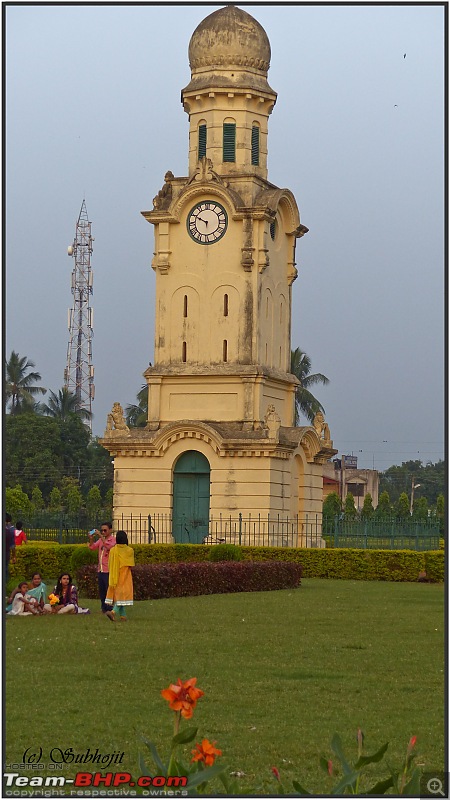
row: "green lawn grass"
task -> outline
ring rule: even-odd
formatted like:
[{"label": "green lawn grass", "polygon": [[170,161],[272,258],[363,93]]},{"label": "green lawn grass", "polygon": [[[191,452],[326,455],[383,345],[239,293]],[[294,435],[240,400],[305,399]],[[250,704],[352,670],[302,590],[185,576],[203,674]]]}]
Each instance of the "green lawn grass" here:
[{"label": "green lawn grass", "polygon": [[[165,753],[173,730],[173,714],[159,692],[177,679],[195,677],[205,696],[199,700],[192,722],[199,726],[198,742],[202,736],[216,741],[230,770],[244,771],[241,788],[271,795],[274,789],[271,766],[277,766],[287,787],[293,777],[316,793],[328,792],[331,782],[318,766],[319,755],[332,756],[329,745],[333,732],[338,731],[350,756],[356,753],[356,730],[363,728],[367,753],[389,741],[388,760],[394,765],[401,765],[409,738],[416,734],[418,761],[427,771],[444,769],[444,591],[442,585],[305,579],[298,590],[209,596],[140,602],[129,613],[129,623],[112,623],[98,612],[98,601],[80,601],[91,608],[92,615],[32,618],[6,618],[6,763],[20,762],[24,748],[42,746],[44,764],[52,748],[70,748],[79,753],[98,748],[104,753],[125,752],[120,768],[138,775],[139,732],[143,732]],[[386,766],[373,765],[372,775],[387,777]],[[62,774],[72,778],[79,768],[68,765]],[[149,774],[157,774],[149,755]]]}]

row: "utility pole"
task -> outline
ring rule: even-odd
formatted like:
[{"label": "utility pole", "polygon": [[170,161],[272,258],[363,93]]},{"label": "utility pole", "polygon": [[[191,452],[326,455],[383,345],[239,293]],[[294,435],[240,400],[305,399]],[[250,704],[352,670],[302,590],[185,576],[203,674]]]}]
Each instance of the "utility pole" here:
[{"label": "utility pole", "polygon": [[73,304],[68,313],[68,319],[69,339],[67,353],[67,361],[64,373],[64,387],[75,395],[77,399],[77,409],[85,409],[90,412],[89,424],[92,431],[92,402],[95,396],[94,377],[94,368],[92,364],[93,310],[90,304],[90,298],[93,293],[93,272],[91,268],[91,256],[93,249],[92,244],[94,240],[91,234],[91,225],[88,216],[84,198],[76,226],[75,238],[72,245],[68,246],[68,255],[74,257],[75,263],[72,273],[71,289],[73,296]]}]

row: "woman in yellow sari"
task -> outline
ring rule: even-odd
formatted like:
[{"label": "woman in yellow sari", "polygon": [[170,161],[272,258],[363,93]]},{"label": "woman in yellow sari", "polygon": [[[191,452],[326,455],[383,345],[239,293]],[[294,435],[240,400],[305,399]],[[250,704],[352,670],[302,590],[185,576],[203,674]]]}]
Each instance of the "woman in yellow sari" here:
[{"label": "woman in yellow sari", "polygon": [[127,621],[126,610],[126,606],[133,606],[133,584],[131,568],[135,565],[134,556],[134,550],[128,544],[128,538],[125,531],[118,531],[116,535],[116,542],[115,546],[111,548],[109,558],[109,581],[108,590],[105,602],[108,606],[113,606],[112,610],[107,610],[106,615],[110,620],[114,622],[118,613],[122,621]]}]

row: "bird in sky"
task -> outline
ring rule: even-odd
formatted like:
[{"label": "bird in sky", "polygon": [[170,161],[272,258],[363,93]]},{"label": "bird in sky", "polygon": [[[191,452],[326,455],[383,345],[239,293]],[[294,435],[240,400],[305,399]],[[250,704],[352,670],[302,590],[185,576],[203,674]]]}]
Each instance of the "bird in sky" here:
[{"label": "bird in sky", "polygon": [[407,54],[405,53],[404,52],[403,58],[405,59]]}]

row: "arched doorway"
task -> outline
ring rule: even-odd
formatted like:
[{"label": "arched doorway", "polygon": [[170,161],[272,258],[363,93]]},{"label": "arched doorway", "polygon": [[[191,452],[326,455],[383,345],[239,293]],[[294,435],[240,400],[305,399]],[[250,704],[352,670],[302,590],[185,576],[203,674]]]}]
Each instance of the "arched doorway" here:
[{"label": "arched doorway", "polygon": [[210,466],[206,457],[198,451],[186,451],[178,460],[174,468],[173,483],[173,537],[176,542],[201,543],[209,532],[210,480]]}]

